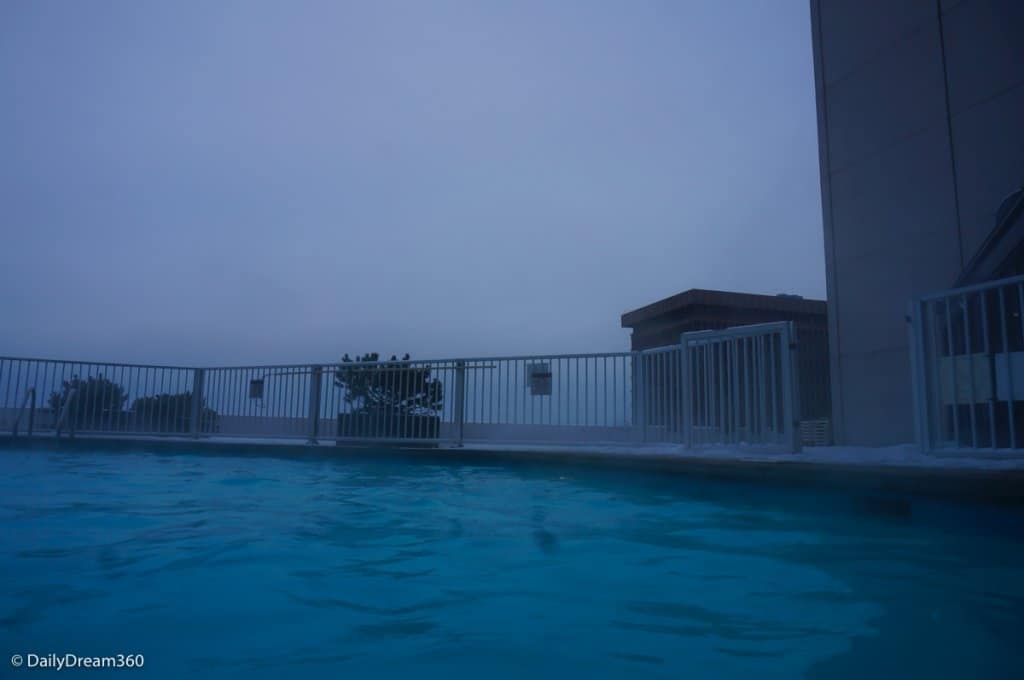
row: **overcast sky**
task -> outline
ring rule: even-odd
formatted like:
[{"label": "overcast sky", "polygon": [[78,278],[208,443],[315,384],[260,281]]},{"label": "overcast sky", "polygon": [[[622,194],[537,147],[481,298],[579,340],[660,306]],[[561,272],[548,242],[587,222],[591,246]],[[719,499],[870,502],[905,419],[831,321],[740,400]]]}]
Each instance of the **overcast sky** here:
[{"label": "overcast sky", "polygon": [[628,349],[628,331],[619,328],[620,313],[692,287],[824,297],[824,272],[810,29],[807,0],[409,2],[75,2],[0,3],[0,355],[173,363],[257,363],[331,360],[346,352],[411,353],[416,357]]}]

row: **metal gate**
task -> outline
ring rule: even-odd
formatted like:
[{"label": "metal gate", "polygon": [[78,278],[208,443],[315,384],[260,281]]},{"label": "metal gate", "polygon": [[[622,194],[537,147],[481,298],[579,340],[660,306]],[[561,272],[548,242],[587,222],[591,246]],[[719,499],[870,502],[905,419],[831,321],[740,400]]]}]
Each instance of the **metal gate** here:
[{"label": "metal gate", "polygon": [[681,335],[683,383],[685,390],[683,417],[686,444],[691,447],[714,445],[776,445],[795,451],[800,451],[800,406],[796,375],[796,338],[793,322],[775,322],[729,328],[724,330],[691,332]]}]

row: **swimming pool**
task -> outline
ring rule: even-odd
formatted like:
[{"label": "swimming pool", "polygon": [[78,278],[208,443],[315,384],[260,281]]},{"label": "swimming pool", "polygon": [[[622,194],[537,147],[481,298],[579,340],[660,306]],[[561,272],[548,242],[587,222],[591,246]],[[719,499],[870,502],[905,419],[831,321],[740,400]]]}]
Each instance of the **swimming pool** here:
[{"label": "swimming pool", "polygon": [[144,668],[111,672],[112,677],[471,677],[859,677],[1003,677],[1021,669],[1020,632],[1024,617],[1024,513],[1019,505],[952,504],[932,498],[671,474],[527,462],[458,461],[371,452],[345,457],[211,455],[192,452],[0,450],[0,617],[6,654],[103,656],[143,654]]}]

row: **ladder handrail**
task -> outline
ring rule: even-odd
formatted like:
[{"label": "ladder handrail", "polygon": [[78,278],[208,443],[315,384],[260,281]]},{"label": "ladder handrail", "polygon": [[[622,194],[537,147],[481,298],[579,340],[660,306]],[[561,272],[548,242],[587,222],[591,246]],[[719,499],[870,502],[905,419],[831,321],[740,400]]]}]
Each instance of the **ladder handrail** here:
[{"label": "ladder handrail", "polygon": [[[76,395],[78,388],[71,388],[68,393],[66,398],[62,406],[61,412],[54,427],[56,435],[59,438],[62,426],[67,418],[71,402]],[[73,426],[68,434],[73,435]]]},{"label": "ladder handrail", "polygon": [[34,426],[34,414],[36,406],[36,389],[33,387],[27,389],[24,399],[12,426],[12,437],[17,437],[21,419],[27,407],[31,401],[31,406],[29,414],[29,420],[27,432],[27,436],[32,437]]}]

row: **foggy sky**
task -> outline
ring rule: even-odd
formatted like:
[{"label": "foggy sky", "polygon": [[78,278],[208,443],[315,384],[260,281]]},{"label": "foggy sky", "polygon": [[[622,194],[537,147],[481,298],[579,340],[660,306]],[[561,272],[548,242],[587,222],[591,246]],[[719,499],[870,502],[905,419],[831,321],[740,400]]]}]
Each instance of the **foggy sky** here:
[{"label": "foggy sky", "polygon": [[618,327],[620,313],[692,287],[825,297],[810,29],[807,0],[671,2],[379,2],[67,2],[0,3],[0,210],[0,355],[196,364],[328,361],[348,352],[412,353],[414,357],[626,350],[629,332]]}]

